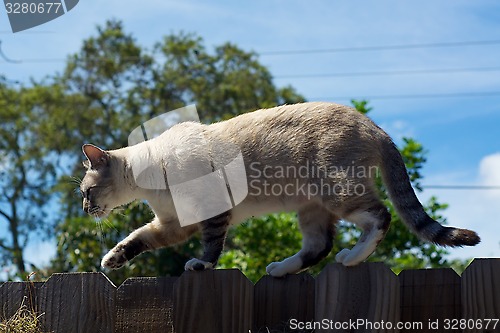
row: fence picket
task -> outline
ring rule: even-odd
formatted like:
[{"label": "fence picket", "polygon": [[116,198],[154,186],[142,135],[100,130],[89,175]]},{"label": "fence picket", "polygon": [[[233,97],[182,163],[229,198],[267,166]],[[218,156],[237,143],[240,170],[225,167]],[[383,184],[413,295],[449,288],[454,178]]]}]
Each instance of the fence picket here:
[{"label": "fence picket", "polygon": [[252,328],[253,312],[253,284],[238,270],[215,270],[199,272],[184,272],[174,285],[174,327],[176,333],[247,333]]},{"label": "fence picket", "polygon": [[[0,321],[11,317],[27,295],[25,304],[40,314],[44,331],[56,333],[114,333],[224,333],[311,332],[310,328],[294,329],[289,320],[296,319],[295,323],[329,324],[315,328],[315,332],[454,332],[442,326],[446,320],[458,320],[457,332],[500,332],[500,321],[493,325],[500,317],[500,259],[475,259],[460,277],[451,269],[406,270],[396,276],[384,263],[363,263],[354,267],[345,267],[340,264],[330,264],[315,278],[307,274],[290,275],[279,279],[265,275],[255,286],[238,270],[217,270],[198,272],[186,272],[179,277],[147,278],[129,278],[117,289],[103,273],[82,273],[54,274],[45,282],[7,282],[0,285]],[[394,327],[380,326],[383,322],[392,324],[421,322],[423,326],[398,330]],[[438,327],[428,326],[437,320],[441,323]]]},{"label": "fence picket", "polygon": [[[450,332],[459,332],[456,330],[444,330],[445,320],[449,320],[461,317],[461,301],[460,278],[453,269],[448,268],[443,269],[430,269],[408,270],[401,272],[399,276],[401,288],[401,321],[408,323],[422,323],[422,328],[417,331],[422,332],[436,332],[436,330]],[[415,332],[415,328],[413,327],[400,332]]]},{"label": "fence picket", "polygon": [[39,309],[45,314],[42,318],[43,325],[45,330],[64,333],[86,333],[90,332],[95,333],[113,333],[114,329],[115,315],[115,287],[103,273],[76,273],[62,274],[58,273],[52,275],[39,290]]},{"label": "fence picket", "polygon": [[303,273],[296,275],[289,275],[283,278],[278,279],[270,276],[265,276],[258,281],[254,288],[254,332],[267,332],[267,330],[283,332],[284,328],[289,325],[290,318],[302,322],[314,320],[315,292],[315,280],[310,274]]},{"label": "fence picket", "polygon": [[[467,320],[464,332],[482,332],[486,333],[493,332],[500,332],[500,258],[492,259],[475,259],[462,274],[461,282],[462,298],[462,318]],[[498,321],[490,322],[486,321],[486,319],[493,319]],[[492,327],[496,322],[496,328]],[[479,323],[481,323],[481,328],[479,328]]]},{"label": "fence picket", "polygon": [[[376,328],[382,321],[394,323],[399,322],[399,296],[400,290],[398,278],[388,267],[381,263],[363,263],[353,267],[346,267],[340,264],[328,264],[316,279],[316,302],[315,321],[319,323],[329,321],[327,327],[322,327],[314,332],[394,332],[395,330],[387,330],[383,328]],[[351,323],[358,323],[359,319],[359,325]]]},{"label": "fence picket", "polygon": [[37,305],[37,296],[39,288],[43,285],[43,282],[7,282],[0,285],[0,320],[10,318],[22,304],[26,305],[30,309],[32,309],[38,312]]},{"label": "fence picket", "polygon": [[178,277],[171,277],[149,278],[140,277],[138,278],[129,278],[117,289],[116,298],[116,316],[115,333],[174,333],[173,322],[173,286]]}]

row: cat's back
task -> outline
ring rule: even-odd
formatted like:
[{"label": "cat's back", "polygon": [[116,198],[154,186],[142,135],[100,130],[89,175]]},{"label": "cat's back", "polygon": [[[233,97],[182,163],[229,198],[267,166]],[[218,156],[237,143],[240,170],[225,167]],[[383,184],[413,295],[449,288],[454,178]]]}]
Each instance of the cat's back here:
[{"label": "cat's back", "polygon": [[274,143],[282,141],[291,142],[298,144],[316,143],[326,139],[330,142],[334,140],[339,142],[356,138],[360,140],[376,140],[385,136],[384,132],[368,118],[353,108],[339,104],[323,102],[307,102],[296,104],[279,106],[246,113],[225,121],[213,124],[208,126],[208,131],[215,134],[243,144],[244,142],[265,143]]},{"label": "cat's back", "polygon": [[243,114],[226,121],[227,125],[238,127],[252,125],[257,126],[261,125],[270,127],[278,125],[293,126],[302,126],[307,123],[322,121],[330,123],[334,122],[338,124],[346,123],[354,121],[359,118],[359,113],[352,108],[339,104],[323,102],[304,102],[306,103],[288,104],[266,109],[261,109]]}]

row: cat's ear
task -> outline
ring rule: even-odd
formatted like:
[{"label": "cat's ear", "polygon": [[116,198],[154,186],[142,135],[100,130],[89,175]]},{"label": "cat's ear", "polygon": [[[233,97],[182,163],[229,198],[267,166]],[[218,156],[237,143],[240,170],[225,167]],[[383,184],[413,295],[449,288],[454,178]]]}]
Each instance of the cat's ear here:
[{"label": "cat's ear", "polygon": [[86,144],[82,146],[82,150],[88,160],[90,168],[94,169],[98,169],[105,166],[108,166],[109,164],[110,157],[108,153],[100,148],[91,144]]}]

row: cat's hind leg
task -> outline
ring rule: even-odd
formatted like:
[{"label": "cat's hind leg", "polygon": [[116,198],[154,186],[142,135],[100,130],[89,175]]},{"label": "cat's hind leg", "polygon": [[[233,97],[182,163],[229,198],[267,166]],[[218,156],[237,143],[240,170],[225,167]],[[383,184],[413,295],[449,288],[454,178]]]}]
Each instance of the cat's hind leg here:
[{"label": "cat's hind leg", "polygon": [[302,243],[302,247],[300,251],[294,255],[280,262],[273,262],[267,266],[266,271],[269,275],[280,277],[289,274],[297,273],[314,265],[328,255],[332,248],[333,244],[333,239],[335,228],[335,224],[339,219],[336,217],[319,203],[313,203],[302,208],[298,213],[299,226],[303,236]]},{"label": "cat's hind leg", "polygon": [[231,215],[230,211],[200,222],[204,252],[201,259],[194,258],[188,261],[185,265],[185,270],[200,270],[211,269],[216,265],[223,248],[228,228],[230,223]]},{"label": "cat's hind leg", "polygon": [[368,258],[375,250],[377,246],[384,237],[388,230],[391,220],[391,216],[386,207],[379,202],[366,210],[361,210],[355,211],[344,217],[346,220],[353,223],[360,227],[363,231],[356,245],[351,249],[344,249],[339,252],[335,258],[337,262],[341,263],[345,266],[353,266],[358,264]]}]

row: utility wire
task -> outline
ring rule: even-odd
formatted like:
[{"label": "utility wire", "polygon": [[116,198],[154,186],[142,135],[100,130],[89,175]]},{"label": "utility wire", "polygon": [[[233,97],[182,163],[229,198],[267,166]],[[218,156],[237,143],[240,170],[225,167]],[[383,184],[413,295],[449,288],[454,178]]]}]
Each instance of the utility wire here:
[{"label": "utility wire", "polygon": [[274,51],[268,51],[257,53],[263,56],[290,55],[307,54],[329,53],[352,52],[361,52],[372,51],[393,50],[412,49],[433,48],[455,47],[468,46],[491,45],[496,45],[500,44],[500,40],[486,40],[482,41],[473,41],[451,42],[430,43],[414,44],[387,45],[375,46],[347,47],[343,47],[327,49],[294,50]]},{"label": "utility wire", "polygon": [[500,96],[500,91],[491,91],[487,92],[473,92],[451,93],[425,94],[406,94],[398,95],[359,95],[343,96],[323,97],[309,98],[309,100],[321,100],[325,101],[332,100],[341,100],[364,99],[368,99],[372,100],[379,99],[413,99],[436,98],[449,98],[462,97],[466,98],[475,97],[489,97]]},{"label": "utility wire", "polygon": [[475,68],[457,68],[435,69],[402,70],[384,71],[351,72],[343,72],[320,74],[322,73],[312,74],[301,74],[279,75],[274,76],[275,79],[285,79],[294,78],[298,79],[307,78],[335,77],[346,77],[369,76],[396,75],[406,75],[423,74],[446,73],[476,72],[489,72],[500,71],[500,67],[477,67]]},{"label": "utility wire", "polygon": [[492,186],[472,185],[425,185],[421,188],[428,189],[437,189],[456,190],[500,190],[500,186]]},{"label": "utility wire", "polygon": [[[357,52],[378,51],[391,50],[414,49],[437,48],[454,47],[500,45],[500,40],[484,40],[482,41],[469,41],[430,43],[410,44],[383,45],[352,47],[343,47],[326,49],[292,50],[283,50],[271,51],[255,52],[259,55],[266,56],[291,55],[308,54],[331,53],[348,52]],[[26,59],[20,59],[17,63],[23,62],[27,63],[62,62],[67,60],[64,58],[30,58]]]}]

